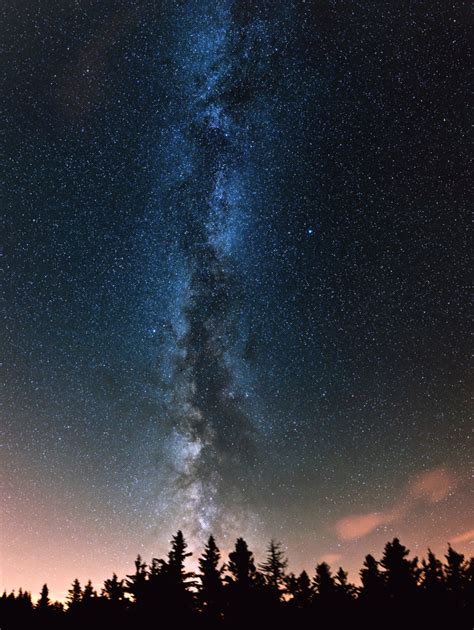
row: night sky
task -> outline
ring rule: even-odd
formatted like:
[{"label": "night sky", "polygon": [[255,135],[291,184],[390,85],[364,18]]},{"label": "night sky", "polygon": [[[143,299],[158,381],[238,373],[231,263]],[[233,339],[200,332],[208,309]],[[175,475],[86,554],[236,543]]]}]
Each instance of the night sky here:
[{"label": "night sky", "polygon": [[4,324],[0,332],[3,360],[1,466],[2,489],[1,590],[22,586],[36,593],[46,580],[54,597],[62,598],[73,577],[99,584],[113,573],[130,573],[137,552],[146,559],[166,553],[171,535],[180,527],[196,552],[212,531],[225,554],[242,534],[259,557],[271,536],[284,542],[292,570],[312,569],[322,559],[349,569],[353,580],[366,552],[380,556],[384,542],[397,534],[413,553],[423,556],[428,545],[441,555],[449,541],[461,552],[472,553],[474,526],[470,473],[473,454],[468,399],[468,210],[470,203],[468,125],[469,44],[472,11],[468,3],[443,0],[46,0],[5,0],[0,7],[2,270]]}]

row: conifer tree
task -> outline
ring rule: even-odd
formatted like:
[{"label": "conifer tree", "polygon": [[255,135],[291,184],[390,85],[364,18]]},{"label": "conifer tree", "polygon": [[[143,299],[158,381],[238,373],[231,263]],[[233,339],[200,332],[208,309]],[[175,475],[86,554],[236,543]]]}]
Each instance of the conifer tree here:
[{"label": "conifer tree", "polygon": [[310,579],[306,571],[303,570],[298,577],[292,573],[285,578],[286,591],[292,596],[292,601],[297,607],[304,608],[310,604],[313,596],[313,590]]},{"label": "conifer tree", "polygon": [[428,550],[427,560],[422,559],[421,584],[423,589],[433,595],[439,595],[444,591],[445,585],[445,579],[442,562],[436,558],[435,554],[429,548]]},{"label": "conifer tree", "polygon": [[281,543],[271,540],[267,549],[267,560],[259,565],[260,570],[264,576],[266,584],[267,584],[275,595],[279,598],[285,582],[285,570],[288,564],[288,562],[281,547],[282,547]]},{"label": "conifer tree", "polygon": [[125,590],[132,595],[134,601],[138,604],[143,604],[147,585],[148,576],[146,563],[143,563],[140,554],[135,561],[135,573],[126,576],[125,585]]},{"label": "conifer tree", "polygon": [[240,537],[236,541],[234,551],[229,553],[229,560],[227,564],[227,568],[231,576],[230,581],[243,590],[255,585],[258,578],[253,555],[244,539]]},{"label": "conifer tree", "polygon": [[117,604],[123,602],[124,598],[124,584],[123,580],[119,580],[115,572],[111,579],[104,580],[104,586],[102,590],[102,595],[111,602]]},{"label": "conifer tree", "polygon": [[336,591],[335,582],[329,566],[325,561],[316,566],[316,573],[313,582],[317,595],[322,599],[329,600],[333,597]]},{"label": "conifer tree", "polygon": [[360,571],[360,576],[362,585],[361,596],[363,599],[374,600],[379,600],[382,596],[384,592],[384,579],[379,569],[379,564],[371,554],[369,554],[365,557],[362,569]]},{"label": "conifer tree", "polygon": [[173,536],[171,543],[171,549],[168,555],[168,560],[166,564],[166,569],[169,576],[174,583],[184,587],[188,580],[193,574],[185,571],[185,562],[186,558],[191,556],[192,552],[186,552],[187,546],[188,546],[180,529],[175,536]]},{"label": "conifer tree", "polygon": [[202,555],[198,561],[200,571],[199,576],[201,584],[199,589],[201,602],[209,609],[216,610],[221,606],[223,585],[221,579],[223,568],[219,568],[220,558],[220,552],[216,544],[214,537],[210,535]]},{"label": "conifer tree", "polygon": [[40,595],[40,596],[36,605],[36,609],[40,611],[44,611],[48,609],[50,607],[51,603],[49,597],[49,590],[47,584],[44,584],[41,590]]},{"label": "conifer tree", "polygon": [[418,576],[417,559],[408,560],[409,551],[405,546],[401,544],[398,538],[394,538],[392,542],[388,542],[385,546],[383,556],[380,564],[384,570],[384,577],[389,598],[396,599],[409,597],[413,595],[416,589]]},{"label": "conifer tree", "polygon": [[68,609],[69,611],[73,612],[78,609],[81,603],[82,599],[82,591],[80,583],[77,577],[73,582],[71,587],[68,591],[67,597]]},{"label": "conifer tree", "polygon": [[88,604],[93,598],[97,596],[97,594],[95,591],[91,582],[91,580],[89,580],[86,584],[83,591],[82,596],[82,601],[84,604]]},{"label": "conifer tree", "polygon": [[457,552],[448,544],[448,551],[445,557],[446,559],[445,571],[446,577],[446,587],[450,593],[460,595],[467,583],[467,564],[464,555]]},{"label": "conifer tree", "polygon": [[335,576],[335,589],[341,600],[347,599],[348,600],[352,599],[355,595],[357,591],[356,587],[352,584],[348,582],[348,573],[342,569],[340,566]]}]

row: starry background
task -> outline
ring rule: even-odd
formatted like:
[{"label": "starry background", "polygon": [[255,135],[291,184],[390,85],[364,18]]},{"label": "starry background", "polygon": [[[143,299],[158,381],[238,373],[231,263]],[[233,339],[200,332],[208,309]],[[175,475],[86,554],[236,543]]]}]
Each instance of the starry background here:
[{"label": "starry background", "polygon": [[468,3],[440,1],[268,0],[112,0],[52,0],[40,3],[12,0],[1,3],[1,151],[3,226],[1,273],[4,299],[1,462],[2,486],[1,587],[38,590],[45,580],[59,599],[75,576],[99,583],[114,571],[125,574],[139,551],[148,559],[166,552],[171,534],[181,527],[195,551],[212,530],[225,552],[238,535],[244,535],[258,555],[271,536],[285,542],[293,571],[323,560],[350,568],[353,579],[365,553],[380,554],[385,540],[398,534],[414,553],[443,550],[448,540],[469,554],[473,539],[467,369],[467,211],[469,203],[467,125],[468,45],[472,14]]}]

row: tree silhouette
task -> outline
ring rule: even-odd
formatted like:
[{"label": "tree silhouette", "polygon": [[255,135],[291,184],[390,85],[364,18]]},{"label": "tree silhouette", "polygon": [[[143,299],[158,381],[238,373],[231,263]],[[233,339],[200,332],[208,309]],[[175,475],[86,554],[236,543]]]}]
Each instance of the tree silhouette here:
[{"label": "tree silhouette", "polygon": [[190,589],[195,587],[197,583],[193,580],[194,573],[185,571],[185,559],[193,554],[190,552],[186,552],[187,544],[180,529],[172,538],[171,543],[171,547],[166,560],[158,561],[154,567],[155,580],[157,585],[160,585],[161,593],[160,601],[163,615],[170,619],[184,623],[188,620],[193,606],[193,594]]},{"label": "tree silhouette", "polygon": [[51,604],[47,584],[42,587],[37,603],[33,606],[30,593],[21,589],[16,592],[4,592],[0,599],[0,629],[5,630],[81,630],[90,626],[115,630],[139,630],[146,628],[193,628],[205,630],[237,630],[241,628],[345,628],[358,627],[368,630],[411,628],[471,630],[474,616],[474,559],[467,559],[449,545],[444,563],[429,549],[419,568],[417,558],[410,559],[408,549],[396,538],[386,544],[380,562],[368,554],[360,571],[361,587],[356,589],[341,566],[334,575],[325,561],[317,565],[313,582],[303,570],[298,577],[293,574],[285,575],[287,563],[279,543],[270,542],[266,557],[257,569],[253,554],[243,538],[238,538],[226,564],[220,567],[221,555],[214,538],[210,536],[198,561],[198,581],[186,567],[186,560],[190,557],[184,535],[180,531],[172,538],[170,550],[165,559],[153,559],[148,567],[139,555],[135,562],[135,572],[122,581],[115,573],[105,582],[99,596],[89,580],[83,588],[76,578],[67,594],[67,609],[57,602]]},{"label": "tree silhouette", "polygon": [[384,570],[384,577],[388,596],[392,599],[398,600],[412,596],[416,589],[418,577],[417,558],[408,561],[409,550],[401,544],[398,538],[394,538],[392,542],[388,542],[385,546],[383,556],[380,563]]},{"label": "tree silhouette", "polygon": [[138,555],[135,561],[135,573],[126,576],[125,585],[125,591],[131,595],[135,603],[139,605],[143,605],[147,583],[147,567],[146,563],[143,563],[140,555]]},{"label": "tree silhouette", "polygon": [[448,545],[448,551],[445,557],[446,561],[445,567],[447,607],[450,610],[456,610],[457,614],[455,618],[451,617],[451,621],[458,625],[469,622],[472,628],[472,622],[474,618],[473,599],[468,598],[470,589],[470,573],[472,561],[467,562],[464,555],[455,551],[449,543]]},{"label": "tree silhouette", "polygon": [[86,584],[83,591],[82,596],[82,603],[85,605],[89,605],[93,598],[95,598],[97,595],[92,585],[91,580],[89,580]]},{"label": "tree silhouette", "polygon": [[77,577],[73,582],[71,587],[68,591],[67,598],[68,610],[73,612],[79,609],[82,599],[82,591],[80,583]]},{"label": "tree silhouette", "polygon": [[222,610],[223,600],[223,586],[221,578],[223,571],[223,567],[219,568],[220,558],[220,551],[216,544],[214,537],[210,535],[202,556],[198,559],[200,585],[199,589],[200,601],[203,608],[207,616],[214,618],[219,618]]},{"label": "tree silhouette", "polygon": [[325,600],[327,601],[332,600],[336,591],[336,585],[329,566],[325,561],[316,566],[316,573],[313,582],[315,590],[319,599]]},{"label": "tree silhouette", "polygon": [[267,557],[264,563],[259,564],[259,568],[265,579],[266,583],[271,590],[272,594],[279,600],[285,584],[285,569],[287,568],[288,562],[281,547],[282,547],[281,543],[271,540],[267,549]]},{"label": "tree silhouette", "polygon": [[229,552],[229,558],[227,564],[227,570],[229,574],[226,578],[228,584],[227,591],[227,616],[234,619],[237,624],[244,625],[251,623],[257,624],[261,614],[261,603],[259,595],[258,588],[263,582],[263,577],[259,575],[256,569],[253,553],[250,551],[246,542],[243,538],[237,538],[233,552]]},{"label": "tree silhouette", "polygon": [[168,555],[168,561],[165,566],[168,574],[175,583],[181,587],[186,587],[189,578],[193,577],[194,574],[185,571],[185,559],[193,554],[190,552],[186,552],[187,544],[180,529],[175,536],[173,536],[171,543],[171,549]]},{"label": "tree silhouette", "polygon": [[362,586],[360,595],[362,599],[370,602],[375,601],[381,601],[385,593],[385,585],[384,578],[379,569],[379,564],[372,555],[369,554],[365,557],[362,569],[360,571],[360,575]]},{"label": "tree silhouette", "polygon": [[38,611],[44,611],[48,610],[51,604],[49,597],[49,590],[47,584],[44,584],[41,591],[40,596],[37,602],[36,607]]},{"label": "tree silhouette", "polygon": [[448,544],[448,551],[446,555],[446,588],[453,594],[460,596],[467,583],[467,564],[464,555],[457,552]]},{"label": "tree silhouette", "polygon": [[287,591],[291,596],[291,600],[294,605],[300,608],[305,608],[311,603],[314,592],[310,579],[306,571],[303,570],[297,578],[294,574],[290,574],[285,581]]},{"label": "tree silhouette", "polygon": [[421,580],[421,584],[424,590],[435,596],[441,596],[445,590],[445,579],[442,562],[438,560],[432,551],[428,548],[427,560],[423,559],[422,561]]},{"label": "tree silhouette", "polygon": [[114,572],[112,578],[105,580],[103,589],[102,590],[102,595],[108,600],[115,605],[119,605],[123,603],[124,599],[125,592],[124,585],[124,581],[118,579],[117,575]]},{"label": "tree silhouette", "polygon": [[356,594],[357,590],[354,585],[348,582],[348,573],[341,568],[340,566],[335,576],[335,587],[338,598],[340,602],[344,602],[352,600]]},{"label": "tree silhouette", "polygon": [[227,564],[227,568],[230,575],[230,582],[242,590],[246,590],[256,584],[257,580],[257,573],[253,553],[248,549],[248,545],[243,538],[238,538],[235,544],[235,549],[229,555],[229,560]]}]

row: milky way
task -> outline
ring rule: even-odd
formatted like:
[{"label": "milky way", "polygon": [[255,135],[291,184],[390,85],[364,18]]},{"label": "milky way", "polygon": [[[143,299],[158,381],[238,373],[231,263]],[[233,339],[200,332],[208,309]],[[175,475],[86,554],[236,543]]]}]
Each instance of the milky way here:
[{"label": "milky way", "polygon": [[[156,365],[163,378],[155,393],[164,404],[158,417],[159,436],[149,447],[157,449],[158,487],[163,480],[156,515],[168,522],[180,522],[194,541],[201,541],[212,532],[227,537],[256,520],[249,512],[248,498],[258,480],[259,426],[265,425],[265,418],[258,414],[259,404],[252,362],[252,325],[246,309],[259,280],[258,273],[253,276],[254,285],[245,280],[244,242],[254,220],[252,198],[258,173],[252,156],[263,132],[261,121],[272,119],[270,100],[257,98],[269,67],[269,60],[278,50],[275,28],[251,9],[241,13],[232,1],[205,7],[199,1],[175,12],[174,20],[181,28],[170,52],[177,84],[170,95],[173,120],[162,155],[172,155],[173,170],[168,175],[150,212],[162,213],[164,224],[174,226],[160,246],[169,266],[162,280],[169,290],[169,302],[159,305],[161,321],[151,328],[152,335],[159,333]],[[170,435],[163,432],[164,425],[169,427]]]}]

